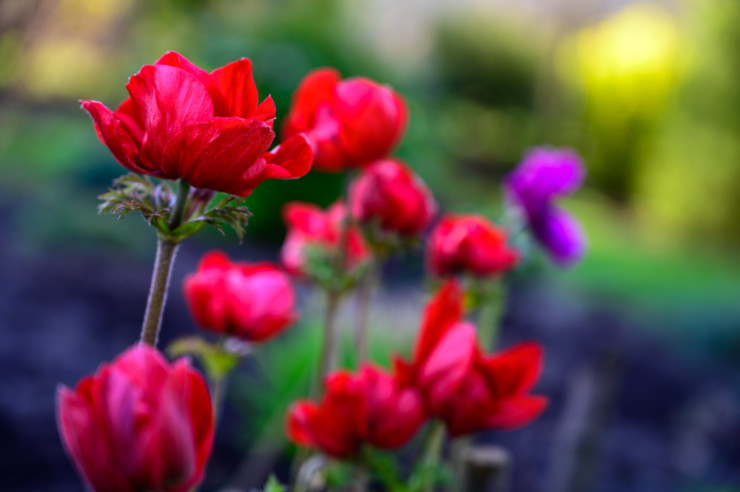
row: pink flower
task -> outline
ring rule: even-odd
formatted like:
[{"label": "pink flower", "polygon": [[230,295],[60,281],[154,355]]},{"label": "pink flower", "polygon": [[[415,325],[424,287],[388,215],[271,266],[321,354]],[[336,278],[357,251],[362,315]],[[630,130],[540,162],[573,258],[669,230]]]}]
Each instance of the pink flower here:
[{"label": "pink flower", "polygon": [[312,152],[304,136],[296,135],[268,153],[275,136],[272,128],[275,115],[275,105],[270,97],[259,103],[250,60],[245,58],[208,73],[175,52],[168,52],[152,65],[144,65],[139,72],[131,77],[126,87],[130,95],[114,112],[98,101],[82,100],[82,106],[92,117],[99,137],[120,164],[134,172],[172,180],[181,179],[195,187],[224,192],[243,197],[249,195],[265,179],[289,179],[301,177],[311,169]]},{"label": "pink flower", "polygon": [[406,127],[408,116],[404,99],[389,87],[365,78],[351,78],[340,81],[340,74],[335,69],[323,68],[309,73],[301,83],[294,96],[292,106],[283,128],[284,134],[288,137],[304,132],[308,137],[315,155],[315,169],[326,172],[339,172],[348,168],[359,167],[388,155],[401,139]]},{"label": "pink flower", "polygon": [[187,360],[181,359],[170,365],[154,348],[142,344],[130,348],[110,364],[104,364],[94,375],[83,378],[74,390],[60,385],[57,394],[57,415],[59,429],[65,448],[90,489],[99,492],[143,492],[147,491],[178,492],[188,491],[202,480],[205,466],[211,451],[214,429],[211,401],[207,387],[201,375],[191,368]]},{"label": "pink flower", "polygon": [[249,342],[263,342],[281,333],[297,319],[297,313],[295,307],[295,296],[289,277],[283,271],[268,263],[251,264],[245,263],[231,263],[226,255],[217,251],[209,253],[202,259],[197,271],[186,278],[184,286],[185,296],[193,316],[203,328],[219,333],[232,335]]}]

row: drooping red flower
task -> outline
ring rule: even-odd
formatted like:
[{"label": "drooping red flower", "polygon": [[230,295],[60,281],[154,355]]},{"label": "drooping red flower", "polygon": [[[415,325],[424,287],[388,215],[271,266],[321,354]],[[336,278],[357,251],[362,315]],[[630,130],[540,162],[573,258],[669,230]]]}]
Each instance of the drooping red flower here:
[{"label": "drooping red flower", "polygon": [[382,369],[366,364],[357,375],[344,371],[338,371],[328,376],[325,385],[325,392],[319,404],[304,399],[293,404],[288,413],[286,426],[289,438],[298,445],[317,448],[331,456],[341,458],[353,455],[366,443],[381,449],[395,449],[402,446],[412,438],[427,419],[420,396],[413,387],[400,388],[396,380]]},{"label": "drooping red flower", "polygon": [[307,135],[314,152],[314,169],[326,172],[338,172],[350,168],[360,167],[388,155],[401,139],[405,131],[408,115],[405,102],[401,96],[389,87],[361,77],[342,80],[338,72],[330,68],[322,68],[309,73],[303,80],[294,95],[291,110],[282,129],[287,137],[303,132]]},{"label": "drooping red flower", "polygon": [[152,65],[144,65],[139,72],[131,77],[126,87],[130,95],[114,112],[98,101],[82,100],[82,106],[92,117],[99,137],[120,164],[134,172],[172,180],[181,179],[194,187],[224,192],[243,197],[249,195],[256,186],[266,179],[289,179],[301,177],[311,169],[312,152],[304,136],[297,134],[268,153],[275,136],[272,126],[275,115],[275,105],[270,97],[259,103],[250,60],[244,58],[208,73],[175,52],[168,52]]},{"label": "drooping red flower", "polygon": [[352,214],[359,222],[370,223],[376,220],[382,230],[405,236],[416,236],[422,233],[429,224],[437,210],[436,204],[430,191],[420,178],[407,166],[398,160],[382,159],[369,165],[350,187],[349,200]]},{"label": "drooping red flower", "polygon": [[453,438],[487,429],[511,429],[528,424],[540,415],[547,405],[547,398],[529,393],[541,374],[543,356],[541,346],[536,343],[525,343],[496,355],[485,355],[476,341],[475,326],[463,320],[463,292],[454,281],[448,281],[428,305],[414,351],[410,364],[397,357],[395,363],[395,374],[401,386],[417,388],[422,395],[429,414],[443,421]]},{"label": "drooping red flower", "polygon": [[197,271],[186,278],[184,285],[185,296],[193,317],[203,328],[219,333],[231,335],[250,342],[263,342],[281,333],[297,319],[295,304],[295,294],[288,275],[270,263],[249,264],[245,263],[232,263],[226,255],[217,251],[207,253],[201,261]]},{"label": "drooping red flower", "polygon": [[283,215],[288,231],[281,253],[281,260],[284,267],[294,275],[306,275],[306,263],[310,248],[316,248],[326,255],[335,256],[342,242],[342,235],[346,233],[346,268],[350,270],[369,260],[370,256],[370,251],[357,227],[351,225],[347,232],[343,234],[343,228],[346,224],[347,208],[343,203],[337,202],[325,210],[313,204],[300,202],[290,202],[283,207]]},{"label": "drooping red flower", "polygon": [[110,364],[105,364],[93,375],[83,378],[74,390],[60,385],[57,394],[57,414],[59,430],[65,448],[90,489],[96,492],[142,492],[156,490],[164,492],[186,492],[202,480],[205,466],[211,451],[214,429],[211,401],[207,387],[201,375],[183,358],[170,365],[158,351],[148,345],[142,344],[130,348]]},{"label": "drooping red flower", "polygon": [[519,257],[518,253],[506,244],[507,233],[482,216],[472,214],[468,215],[445,215],[433,230],[428,240],[426,253],[427,267],[434,275],[444,277],[465,273],[477,276],[492,276],[504,273],[517,264]]}]

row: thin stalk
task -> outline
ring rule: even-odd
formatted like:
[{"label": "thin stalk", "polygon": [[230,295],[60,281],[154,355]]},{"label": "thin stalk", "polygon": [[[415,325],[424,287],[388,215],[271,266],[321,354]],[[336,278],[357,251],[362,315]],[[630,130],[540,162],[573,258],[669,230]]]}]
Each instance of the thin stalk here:
[{"label": "thin stalk", "polygon": [[228,376],[219,376],[210,378],[209,382],[213,413],[214,422],[218,423],[223,408],[228,382]]},{"label": "thin stalk", "polygon": [[315,390],[316,395],[321,393],[323,382],[325,377],[338,366],[338,331],[337,316],[341,300],[341,294],[334,291],[327,291],[327,295],[324,324],[324,335],[320,363],[319,378]]},{"label": "thin stalk", "polygon": [[469,436],[463,436],[452,440],[450,447],[450,460],[452,468],[454,480],[451,490],[459,490],[465,482],[465,476],[466,456],[468,453],[472,443],[472,438]]},{"label": "thin stalk", "polygon": [[[141,342],[156,346],[161,326],[162,317],[170,281],[172,269],[178,248],[178,244],[166,238],[159,237],[157,245],[157,249],[151,283],[140,338]],[[190,185],[180,180],[176,201],[169,225],[171,231],[176,229],[182,222],[189,197]]]},{"label": "thin stalk", "polygon": [[[424,445],[422,457],[421,458],[423,467],[429,469],[436,467],[440,464],[446,432],[445,426],[442,422],[436,421],[432,423]],[[433,492],[435,488],[433,484],[430,484],[423,492]]]},{"label": "thin stalk", "polygon": [[484,302],[479,308],[478,317],[479,340],[484,348],[490,351],[494,350],[498,344],[499,333],[506,300],[506,288],[503,282],[499,280],[492,287]]},{"label": "thin stalk", "polygon": [[157,249],[153,273],[140,338],[141,342],[148,344],[152,346],[156,346],[158,339],[165,304],[174,260],[178,249],[178,244],[165,240],[159,239],[157,245]]},{"label": "thin stalk", "polygon": [[357,361],[358,366],[368,360],[369,348],[369,321],[370,309],[374,292],[380,280],[380,266],[375,258],[371,263],[366,274],[359,287],[357,294],[356,316],[355,327],[355,345]]}]

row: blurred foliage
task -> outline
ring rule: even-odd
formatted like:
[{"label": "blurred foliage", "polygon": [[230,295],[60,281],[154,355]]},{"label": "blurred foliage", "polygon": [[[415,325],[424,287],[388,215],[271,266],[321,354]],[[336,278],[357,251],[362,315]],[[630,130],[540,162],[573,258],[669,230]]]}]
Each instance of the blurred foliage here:
[{"label": "blurred foliage", "polygon": [[[367,22],[388,22],[382,18],[359,21],[357,1],[247,0],[237,3],[226,0],[5,0],[0,7],[0,139],[0,190],[11,204],[21,204],[13,218],[18,243],[34,249],[111,249],[149,255],[153,247],[142,221],[131,218],[120,222],[94,215],[95,199],[123,170],[97,140],[88,116],[77,107],[76,98],[94,98],[114,107],[125,95],[125,78],[169,50],[177,50],[208,70],[243,56],[251,57],[261,98],[271,93],[278,106],[278,129],[298,82],[311,68],[334,65],[346,76],[364,75],[395,86],[407,97],[411,116],[409,128],[397,154],[415,168],[434,191],[444,210],[473,211],[501,218],[500,179],[514,167],[529,146],[543,144],[572,146],[585,156],[589,169],[587,190],[569,204],[584,221],[591,248],[585,262],[565,277],[583,290],[637,303],[727,306],[738,291],[738,256],[733,250],[740,242],[740,120],[740,4],[735,0],[681,0],[670,11],[655,3],[632,2],[620,11],[602,11],[598,17],[532,16],[522,11],[458,7],[427,16],[429,46],[425,61],[401,73],[390,60],[378,60],[378,44],[359,31]],[[304,200],[327,206],[338,198],[342,186],[340,176],[314,173],[298,181],[264,183],[246,200],[252,216],[246,237],[247,248],[266,243],[274,250],[284,235],[280,209],[287,200]],[[217,234],[202,233],[197,242],[222,241]]]},{"label": "blurred foliage", "polygon": [[631,198],[641,153],[645,152],[681,75],[685,63],[686,43],[680,34],[676,19],[661,8],[652,4],[637,3],[595,25],[567,34],[559,47],[557,60],[562,78],[580,95],[584,121],[583,138],[590,142],[590,151],[585,154],[589,163],[590,181],[616,199],[627,200]]}]

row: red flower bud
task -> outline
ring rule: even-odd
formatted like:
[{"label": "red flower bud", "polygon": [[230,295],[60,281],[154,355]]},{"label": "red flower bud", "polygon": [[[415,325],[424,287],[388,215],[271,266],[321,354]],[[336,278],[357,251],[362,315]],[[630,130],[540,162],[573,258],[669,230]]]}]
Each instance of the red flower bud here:
[{"label": "red flower bud", "polygon": [[90,489],[99,492],[140,492],[156,490],[164,492],[186,492],[200,482],[211,450],[214,430],[211,402],[207,387],[201,375],[191,368],[187,360],[181,359],[170,365],[154,348],[142,344],[130,348],[110,364],[104,364],[94,375],[83,378],[74,390],[60,385],[57,394],[57,409],[58,425],[64,446]]},{"label": "red flower bud", "polygon": [[527,342],[498,355],[484,355],[476,340],[475,326],[463,321],[463,294],[456,282],[448,281],[428,305],[416,344],[412,362],[408,363],[399,358],[395,359],[395,377],[403,387],[415,387],[422,393],[428,413],[444,421],[451,436],[456,437],[486,429],[511,429],[528,424],[540,415],[547,405],[546,397],[528,394],[540,376],[543,356],[541,345]]},{"label": "red flower bud", "polygon": [[[329,255],[336,255],[342,240],[342,232],[347,216],[346,206],[340,202],[336,202],[325,211],[313,204],[298,202],[289,202],[283,209],[283,215],[288,231],[281,253],[281,260],[284,267],[294,275],[306,275],[306,261],[309,248],[317,248]],[[346,268],[350,270],[362,263],[368,261],[370,257],[370,251],[359,230],[351,225],[346,237]]]},{"label": "red flower bud", "polygon": [[357,375],[344,371],[337,371],[327,377],[325,393],[319,404],[303,400],[292,404],[287,417],[287,433],[291,440],[302,446],[315,447],[332,456],[340,458],[349,456],[357,452],[364,443],[383,449],[394,449],[402,446],[411,439],[426,420],[421,398],[413,387],[401,388],[393,377],[379,368],[366,364]]},{"label": "red flower bud", "polygon": [[92,117],[99,137],[120,164],[134,172],[172,180],[181,179],[193,186],[247,197],[264,179],[286,179],[302,177],[311,169],[312,152],[304,136],[296,135],[271,152],[267,152],[275,136],[272,128],[275,115],[275,105],[270,97],[259,103],[250,60],[244,58],[209,73],[198,67],[176,52],[168,52],[153,65],[146,65],[130,79],[126,87],[130,95],[114,112],[98,101],[82,100],[82,106]]},{"label": "red flower bud", "polygon": [[519,257],[517,252],[506,244],[507,237],[505,231],[497,227],[484,217],[476,215],[446,215],[434,228],[427,242],[427,267],[435,275],[444,277],[464,273],[479,276],[489,276],[503,274],[517,264]]},{"label": "red flower bud", "polygon": [[308,136],[315,155],[315,169],[326,172],[337,172],[354,167],[359,167],[388,155],[400,140],[405,130],[408,117],[405,103],[402,97],[389,87],[365,78],[352,78],[341,81],[339,73],[335,69],[323,68],[312,72],[305,77],[294,95],[291,110],[282,129],[286,137],[303,132]]},{"label": "red flower bud", "polygon": [[358,221],[366,223],[378,222],[382,230],[408,236],[420,235],[428,225],[436,212],[436,205],[430,191],[418,176],[408,167],[398,160],[383,159],[373,163],[351,184],[349,199],[352,214]]},{"label": "red flower bud", "polygon": [[268,263],[251,264],[243,263],[231,263],[226,255],[214,250],[203,257],[196,273],[189,275],[185,280],[184,286],[185,296],[193,316],[203,328],[219,333],[232,335],[249,342],[260,342],[265,341],[279,334],[297,319],[295,307],[295,296],[289,277],[283,271]]}]

